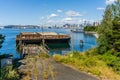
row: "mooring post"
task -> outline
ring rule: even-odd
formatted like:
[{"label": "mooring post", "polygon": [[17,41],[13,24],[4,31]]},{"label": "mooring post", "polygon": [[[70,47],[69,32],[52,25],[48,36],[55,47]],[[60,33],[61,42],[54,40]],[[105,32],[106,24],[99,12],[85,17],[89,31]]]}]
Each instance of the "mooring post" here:
[{"label": "mooring post", "polygon": [[84,45],[84,41],[82,40],[80,40],[80,46],[83,47]]}]

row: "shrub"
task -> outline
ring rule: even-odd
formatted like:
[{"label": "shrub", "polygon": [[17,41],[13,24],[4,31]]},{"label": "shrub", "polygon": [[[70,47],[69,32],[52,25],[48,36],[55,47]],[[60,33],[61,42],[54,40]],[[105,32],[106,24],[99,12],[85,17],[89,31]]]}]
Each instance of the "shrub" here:
[{"label": "shrub", "polygon": [[5,67],[0,69],[0,73],[1,75],[0,80],[18,80],[19,79],[19,75],[17,74],[16,70],[12,69],[12,67],[11,66],[7,66]]}]

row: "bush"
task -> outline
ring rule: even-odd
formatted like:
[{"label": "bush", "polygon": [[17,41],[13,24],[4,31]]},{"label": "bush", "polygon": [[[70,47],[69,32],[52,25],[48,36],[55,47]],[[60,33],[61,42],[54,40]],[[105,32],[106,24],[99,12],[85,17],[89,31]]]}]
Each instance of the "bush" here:
[{"label": "bush", "polygon": [[0,80],[18,80],[19,79],[19,75],[17,74],[16,70],[12,69],[12,67],[11,66],[7,66],[5,67],[0,69],[0,73],[1,75]]},{"label": "bush", "polygon": [[[104,61],[106,64],[107,65],[113,69],[113,70],[119,74],[120,74],[120,58],[114,55],[113,55],[112,51],[109,51],[105,53],[106,54],[100,55],[98,57],[99,59]],[[114,54],[115,54],[115,53],[114,52]]]},{"label": "bush", "polygon": [[45,53],[38,53],[39,58],[40,57],[49,58],[51,56],[49,54]]},{"label": "bush", "polygon": [[99,27],[95,26],[86,26],[84,29],[84,31],[97,31],[97,28]]},{"label": "bush", "polygon": [[[62,62],[66,64],[70,65],[82,71],[84,71],[90,73],[91,73],[100,77],[103,77],[105,79],[112,79],[119,80],[120,76],[117,75],[120,73],[120,61],[116,56],[112,55],[112,51],[110,51],[102,55],[97,54],[97,50],[96,49],[92,49],[90,50],[89,50],[85,52],[82,53],[78,52],[72,52],[65,56],[62,56],[58,54],[56,54],[52,57],[57,61]],[[117,72],[118,74],[115,73]]]},{"label": "bush", "polygon": [[61,61],[61,56],[58,54],[54,54],[53,57],[56,61]]}]

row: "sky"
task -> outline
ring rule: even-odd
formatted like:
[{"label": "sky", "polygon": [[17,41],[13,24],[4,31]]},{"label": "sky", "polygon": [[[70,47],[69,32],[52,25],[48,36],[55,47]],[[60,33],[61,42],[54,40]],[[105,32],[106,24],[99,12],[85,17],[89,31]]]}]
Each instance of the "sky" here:
[{"label": "sky", "polygon": [[73,23],[79,24],[86,20],[89,21],[100,21],[104,12],[106,5],[108,5],[114,2],[116,0],[0,0],[0,25],[32,25],[49,24],[47,25],[58,24]]}]

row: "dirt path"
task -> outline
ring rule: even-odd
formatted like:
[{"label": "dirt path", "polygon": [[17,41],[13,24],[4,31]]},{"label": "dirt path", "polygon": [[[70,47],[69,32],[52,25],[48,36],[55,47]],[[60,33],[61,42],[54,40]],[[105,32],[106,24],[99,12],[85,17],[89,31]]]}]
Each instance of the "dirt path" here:
[{"label": "dirt path", "polygon": [[72,67],[69,67],[59,63],[57,63],[53,61],[54,62],[51,62],[54,67],[54,71],[57,71],[58,73],[56,76],[56,80],[98,80],[98,79],[94,77],[84,73],[71,68]]},{"label": "dirt path", "polygon": [[[36,58],[30,57],[32,58],[28,58],[24,60],[20,61],[20,62],[24,64],[24,68],[22,64],[21,66],[23,67],[19,67],[19,72],[24,72],[24,74],[26,74],[26,76],[22,77],[21,80],[30,80],[28,79],[35,80],[98,80],[98,79],[94,77],[84,73],[71,68],[72,67],[69,67],[63,64],[55,62],[53,59],[49,58],[45,59],[47,58],[34,57]],[[27,71],[25,72],[23,71]]]}]

